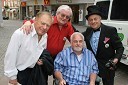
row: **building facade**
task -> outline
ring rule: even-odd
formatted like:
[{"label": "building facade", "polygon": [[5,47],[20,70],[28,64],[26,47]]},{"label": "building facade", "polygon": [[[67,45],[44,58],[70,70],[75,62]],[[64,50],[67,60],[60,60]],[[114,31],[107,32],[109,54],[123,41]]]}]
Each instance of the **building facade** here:
[{"label": "building facade", "polygon": [[1,0],[0,1],[0,27],[4,26],[3,25],[3,21],[2,14],[2,7]]},{"label": "building facade", "polygon": [[3,17],[8,17],[10,19],[19,19],[19,10],[20,4],[20,0],[2,0],[2,13]]},{"label": "building facade", "polygon": [[25,19],[23,18],[27,16],[30,17],[32,17],[36,15],[37,12],[46,10],[47,11],[51,12],[54,16],[56,12],[56,11],[59,6],[64,4],[68,5],[72,8],[73,12],[72,23],[81,25],[85,25],[86,20],[85,19],[86,12],[86,8],[90,5],[94,3],[94,0],[26,0],[25,2],[26,4],[23,8],[21,5],[22,17],[21,19]]}]

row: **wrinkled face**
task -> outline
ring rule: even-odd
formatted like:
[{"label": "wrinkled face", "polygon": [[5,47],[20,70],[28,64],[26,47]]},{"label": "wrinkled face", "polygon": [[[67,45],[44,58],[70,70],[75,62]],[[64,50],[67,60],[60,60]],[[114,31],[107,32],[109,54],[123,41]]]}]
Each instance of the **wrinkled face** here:
[{"label": "wrinkled face", "polygon": [[41,17],[37,17],[35,20],[35,23],[34,24],[37,34],[40,36],[44,35],[46,32],[47,34],[47,32],[49,29],[52,23],[52,19],[47,15],[42,15]]},{"label": "wrinkled face", "polygon": [[88,23],[90,26],[90,28],[91,26],[94,30],[99,28],[101,24],[101,16],[100,16],[96,14],[92,15],[91,14],[88,18]]},{"label": "wrinkled face", "polygon": [[61,25],[65,25],[71,18],[71,14],[69,10],[62,10],[61,12],[57,13],[56,17],[57,15],[57,20],[60,26]]},{"label": "wrinkled face", "polygon": [[84,42],[83,38],[79,35],[74,35],[71,42],[72,49],[77,52],[78,52],[82,51],[83,45],[84,47]]}]

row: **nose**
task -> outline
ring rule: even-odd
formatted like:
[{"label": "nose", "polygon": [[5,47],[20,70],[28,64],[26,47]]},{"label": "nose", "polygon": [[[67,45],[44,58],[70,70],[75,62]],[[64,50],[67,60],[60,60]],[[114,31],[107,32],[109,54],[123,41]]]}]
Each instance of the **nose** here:
[{"label": "nose", "polygon": [[68,19],[66,15],[65,14],[64,19]]},{"label": "nose", "polygon": [[46,24],[42,27],[45,29],[47,29],[47,25]]},{"label": "nose", "polygon": [[77,46],[78,45],[81,43],[78,41],[75,42]]},{"label": "nose", "polygon": [[96,21],[93,19],[92,22],[93,23]]}]

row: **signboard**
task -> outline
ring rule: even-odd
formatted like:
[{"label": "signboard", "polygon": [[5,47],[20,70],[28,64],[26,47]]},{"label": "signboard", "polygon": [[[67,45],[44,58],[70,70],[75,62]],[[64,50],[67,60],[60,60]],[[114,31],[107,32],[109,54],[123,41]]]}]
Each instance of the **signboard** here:
[{"label": "signboard", "polygon": [[26,7],[26,2],[21,2],[21,7]]},{"label": "signboard", "polygon": [[44,0],[44,5],[50,5],[50,0]]},{"label": "signboard", "polygon": [[21,0],[21,2],[26,2],[28,0]]},{"label": "signboard", "polygon": [[83,10],[81,8],[79,11],[79,21],[83,21]]},{"label": "signboard", "polygon": [[73,1],[71,0],[56,0],[56,3],[71,3]]},{"label": "signboard", "polygon": [[34,0],[34,4],[37,5],[38,3],[38,1],[36,0]]}]

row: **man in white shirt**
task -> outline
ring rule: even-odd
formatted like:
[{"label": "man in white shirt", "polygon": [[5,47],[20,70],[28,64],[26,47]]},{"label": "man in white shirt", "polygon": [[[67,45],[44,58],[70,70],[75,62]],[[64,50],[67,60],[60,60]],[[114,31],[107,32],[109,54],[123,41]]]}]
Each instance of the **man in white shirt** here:
[{"label": "man in white shirt", "polygon": [[[12,36],[9,44],[7,50],[4,61],[4,73],[9,79],[9,83],[14,84],[12,85],[17,85],[18,82],[22,84],[23,85],[27,85],[27,83],[28,79],[33,67],[36,65],[34,64],[43,65],[44,65],[44,63],[41,58],[40,60],[39,58],[41,55],[43,50],[46,49],[47,43],[47,32],[53,21],[52,16],[50,13],[46,12],[39,12],[36,16],[35,21],[32,26],[33,27],[33,31],[28,35],[24,34],[20,29],[18,29],[14,32]],[[19,82],[17,77],[20,72],[21,74],[21,72],[25,73],[23,78],[23,82]]]}]

